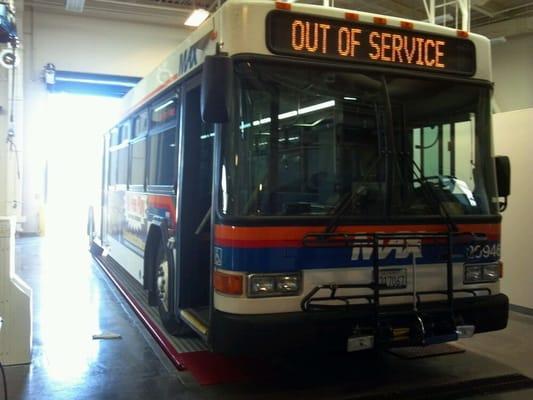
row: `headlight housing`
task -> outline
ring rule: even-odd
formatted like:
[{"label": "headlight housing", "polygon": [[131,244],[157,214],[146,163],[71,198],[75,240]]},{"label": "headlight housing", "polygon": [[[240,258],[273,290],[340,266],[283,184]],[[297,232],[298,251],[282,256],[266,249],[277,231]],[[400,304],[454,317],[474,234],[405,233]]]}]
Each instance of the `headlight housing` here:
[{"label": "headlight housing", "polygon": [[248,297],[263,297],[286,296],[297,295],[300,293],[301,285],[301,274],[297,273],[288,273],[282,274],[252,274],[248,276]]},{"label": "headlight housing", "polygon": [[498,263],[494,263],[490,264],[478,264],[464,265],[464,284],[485,283],[494,282],[498,280],[500,276],[500,268]]}]

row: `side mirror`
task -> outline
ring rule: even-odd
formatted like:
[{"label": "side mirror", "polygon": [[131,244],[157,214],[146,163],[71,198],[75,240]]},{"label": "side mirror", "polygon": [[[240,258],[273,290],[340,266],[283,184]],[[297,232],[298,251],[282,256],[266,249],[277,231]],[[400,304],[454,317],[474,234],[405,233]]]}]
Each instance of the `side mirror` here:
[{"label": "side mirror", "polygon": [[500,211],[504,211],[507,207],[507,198],[510,194],[511,174],[510,160],[508,156],[495,156],[495,162],[496,172],[498,192],[498,196],[504,198],[504,202],[500,204]]},{"label": "side mirror", "polygon": [[203,122],[212,123],[224,123],[229,121],[231,115],[233,99],[233,61],[229,56],[217,55],[215,56],[206,56],[203,67],[202,77],[201,98],[201,110]]}]

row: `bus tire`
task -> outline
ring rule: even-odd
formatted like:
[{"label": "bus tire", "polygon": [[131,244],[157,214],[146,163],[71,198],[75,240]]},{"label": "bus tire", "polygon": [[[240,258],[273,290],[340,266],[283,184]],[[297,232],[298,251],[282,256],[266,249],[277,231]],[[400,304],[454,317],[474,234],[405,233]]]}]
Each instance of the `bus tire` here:
[{"label": "bus tire", "polygon": [[174,299],[171,294],[174,290],[173,286],[175,270],[173,256],[173,251],[167,248],[166,244],[167,240],[160,230],[159,239],[157,243],[157,252],[154,263],[151,269],[152,274],[153,289],[151,294],[152,300],[158,309],[160,319],[166,331],[173,335],[180,336],[184,335],[190,332],[189,328],[176,316],[176,308],[174,304]]}]

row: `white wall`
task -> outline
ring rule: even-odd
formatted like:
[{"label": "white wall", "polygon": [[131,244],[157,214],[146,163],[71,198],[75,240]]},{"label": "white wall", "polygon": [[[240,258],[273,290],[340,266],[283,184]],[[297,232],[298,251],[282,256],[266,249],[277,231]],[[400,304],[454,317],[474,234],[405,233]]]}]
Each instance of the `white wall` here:
[{"label": "white wall", "polygon": [[493,79],[495,83],[495,100],[499,112],[504,112],[533,107],[533,34],[527,34],[518,36],[509,37],[505,43],[500,43],[492,45],[493,75]]},{"label": "white wall", "polygon": [[26,19],[31,22],[31,28],[27,29],[28,35],[24,37],[29,41],[33,37],[31,56],[33,72],[38,72],[48,62],[54,63],[57,69],[144,77],[149,72],[179,44],[187,34],[186,30],[163,26],[96,18],[73,14],[55,14],[43,11],[26,11]]},{"label": "white wall", "polygon": [[504,264],[504,277],[502,281],[502,291],[508,295],[512,304],[533,309],[533,269],[531,263],[532,235],[531,228],[533,224],[533,211],[531,207],[531,177],[533,173],[533,166],[530,161],[533,153],[533,143],[531,139],[533,132],[533,108],[516,111],[494,114],[495,155],[509,155],[511,162],[511,193],[507,210],[503,214],[502,245],[502,257]]},{"label": "white wall", "polygon": [[[22,229],[27,232],[39,232],[43,201],[45,156],[42,151],[42,144],[46,137],[45,127],[47,93],[41,78],[41,71],[46,63],[53,63],[58,70],[62,70],[142,77],[158,65],[180,42],[189,33],[185,30],[175,27],[112,19],[85,15],[55,13],[49,10],[35,10],[29,7],[24,14],[25,28],[23,38],[25,65],[24,92],[25,96],[24,169],[22,202],[26,222]],[[104,132],[95,132],[98,136]]]}]

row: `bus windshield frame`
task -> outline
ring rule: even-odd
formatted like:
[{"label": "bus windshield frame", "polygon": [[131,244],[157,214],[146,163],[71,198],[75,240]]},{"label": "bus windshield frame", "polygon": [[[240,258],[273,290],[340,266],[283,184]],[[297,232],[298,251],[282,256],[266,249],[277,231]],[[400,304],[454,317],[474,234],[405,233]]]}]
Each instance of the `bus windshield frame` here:
[{"label": "bus windshield frame", "polygon": [[328,220],[340,212],[347,223],[380,222],[395,220],[433,220],[444,222],[447,215],[457,221],[498,217],[495,176],[491,148],[490,83],[472,79],[459,79],[378,68],[332,68],[331,64],[289,62],[244,59],[235,62],[235,99],[233,119],[223,127],[218,182],[218,214],[221,219],[254,220],[288,219],[307,220]]}]

